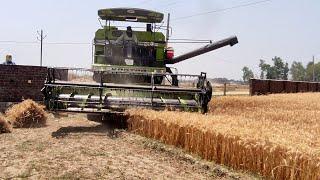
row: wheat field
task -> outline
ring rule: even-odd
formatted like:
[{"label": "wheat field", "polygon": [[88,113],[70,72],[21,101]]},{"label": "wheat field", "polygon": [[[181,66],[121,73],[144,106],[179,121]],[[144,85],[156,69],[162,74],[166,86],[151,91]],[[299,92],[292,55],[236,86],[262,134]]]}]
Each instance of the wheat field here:
[{"label": "wheat field", "polygon": [[205,159],[229,166],[233,168],[246,170],[257,173],[266,177],[271,177],[277,179],[320,179],[320,93],[304,93],[302,94],[281,94],[265,96],[245,97],[223,97],[213,98],[210,104],[210,112],[205,115],[195,113],[179,112],[169,112],[167,111],[159,112],[148,110],[129,110],[129,130],[148,137],[161,140],[163,142],[180,147],[190,152],[197,154]]}]

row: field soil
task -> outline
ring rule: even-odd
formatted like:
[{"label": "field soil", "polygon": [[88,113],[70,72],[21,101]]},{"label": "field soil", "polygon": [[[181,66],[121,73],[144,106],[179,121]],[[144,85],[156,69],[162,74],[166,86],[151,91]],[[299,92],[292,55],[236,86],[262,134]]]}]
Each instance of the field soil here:
[{"label": "field soil", "polygon": [[[247,97],[250,93],[249,91],[249,87],[248,85],[230,84],[226,84],[226,95],[230,96],[241,95],[247,95]],[[224,84],[213,84],[213,95],[216,96],[223,96],[224,94]]]},{"label": "field soil", "polygon": [[31,129],[14,129],[13,133],[0,135],[0,179],[111,179],[255,179],[249,174],[233,171],[226,168],[200,159],[172,146],[168,146],[154,140],[152,140],[117,129],[114,126],[103,123],[99,123],[87,120],[84,115],[64,115],[55,116],[51,115],[50,116],[46,127]]}]

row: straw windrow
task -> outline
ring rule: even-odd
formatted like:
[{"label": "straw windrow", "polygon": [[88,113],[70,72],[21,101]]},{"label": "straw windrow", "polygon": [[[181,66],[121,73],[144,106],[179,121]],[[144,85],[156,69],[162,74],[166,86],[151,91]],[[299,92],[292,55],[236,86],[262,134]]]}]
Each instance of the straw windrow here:
[{"label": "straw windrow", "polygon": [[9,122],[1,115],[0,116],[0,134],[3,133],[10,133],[12,132],[12,128]]},{"label": "straw windrow", "polygon": [[40,127],[45,125],[46,123],[47,118],[47,114],[44,109],[44,106],[42,106],[31,100],[26,100],[21,103],[15,105],[8,109],[5,114],[8,119],[14,127],[21,128]]}]

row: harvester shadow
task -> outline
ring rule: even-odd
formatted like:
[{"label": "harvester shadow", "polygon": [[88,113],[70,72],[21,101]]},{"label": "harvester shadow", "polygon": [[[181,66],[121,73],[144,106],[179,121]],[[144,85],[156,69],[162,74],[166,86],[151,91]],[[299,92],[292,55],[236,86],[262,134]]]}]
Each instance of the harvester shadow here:
[{"label": "harvester shadow", "polygon": [[99,124],[95,126],[72,126],[62,127],[57,130],[58,131],[52,132],[51,136],[55,138],[63,138],[71,134],[82,134],[87,133],[91,134],[104,136],[106,135],[110,138],[118,138],[120,134],[123,130],[127,129],[127,117],[123,116],[112,116],[112,118],[107,118],[104,120],[99,122]]},{"label": "harvester shadow", "polygon": [[58,119],[65,118],[69,116],[69,114],[65,113],[52,112],[53,117]]}]

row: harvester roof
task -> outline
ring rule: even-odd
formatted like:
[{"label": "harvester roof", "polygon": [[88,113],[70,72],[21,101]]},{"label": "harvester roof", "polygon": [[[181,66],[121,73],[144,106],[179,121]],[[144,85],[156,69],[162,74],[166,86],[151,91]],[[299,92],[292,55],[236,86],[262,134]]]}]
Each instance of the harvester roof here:
[{"label": "harvester roof", "polygon": [[107,9],[102,9],[98,11],[98,14],[101,19],[105,20],[124,21],[142,22],[147,23],[158,23],[162,22],[164,15],[164,14],[157,12],[149,10],[134,8],[111,8]]}]

